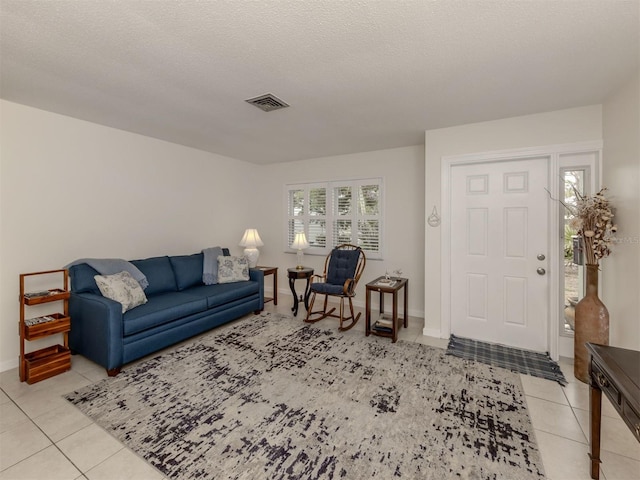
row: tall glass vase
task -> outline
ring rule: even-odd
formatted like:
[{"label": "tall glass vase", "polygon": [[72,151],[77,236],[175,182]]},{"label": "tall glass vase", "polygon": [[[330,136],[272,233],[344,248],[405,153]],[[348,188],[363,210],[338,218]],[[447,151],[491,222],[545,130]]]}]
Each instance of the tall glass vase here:
[{"label": "tall glass vase", "polygon": [[588,342],[604,345],[609,345],[609,312],[598,296],[598,265],[586,264],[586,290],[585,295],[577,304],[575,308],[574,357],[574,376],[582,382],[589,383],[588,369],[589,361],[589,355],[584,345]]}]

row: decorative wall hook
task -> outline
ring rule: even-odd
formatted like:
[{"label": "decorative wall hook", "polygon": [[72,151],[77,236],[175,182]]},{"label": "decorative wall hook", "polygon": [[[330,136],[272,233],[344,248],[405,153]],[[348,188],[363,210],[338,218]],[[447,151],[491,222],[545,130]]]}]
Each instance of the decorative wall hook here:
[{"label": "decorative wall hook", "polygon": [[436,206],[434,205],[433,209],[431,214],[427,219],[428,224],[432,227],[436,227],[440,225],[441,220],[439,215],[438,214]]}]

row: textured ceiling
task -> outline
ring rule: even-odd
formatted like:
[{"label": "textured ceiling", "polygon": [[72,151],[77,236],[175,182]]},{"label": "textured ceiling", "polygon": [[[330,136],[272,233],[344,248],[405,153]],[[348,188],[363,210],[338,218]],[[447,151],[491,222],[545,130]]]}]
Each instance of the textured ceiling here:
[{"label": "textured ceiling", "polygon": [[[468,123],[598,103],[639,69],[639,0],[460,1],[394,0],[343,0],[73,1],[0,0],[0,96],[6,100],[260,164],[382,149],[423,143],[424,130]],[[266,114],[243,100],[269,92],[292,105]]]}]

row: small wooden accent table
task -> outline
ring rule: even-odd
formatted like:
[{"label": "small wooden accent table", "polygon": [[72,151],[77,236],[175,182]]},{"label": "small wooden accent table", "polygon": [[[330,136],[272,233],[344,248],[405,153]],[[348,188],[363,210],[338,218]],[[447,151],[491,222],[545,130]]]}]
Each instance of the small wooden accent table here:
[{"label": "small wooden accent table", "polygon": [[603,391],[631,430],[636,439],[640,442],[640,352],[615,347],[586,343],[586,347],[590,355],[589,369],[590,397],[590,441],[591,451],[589,455],[591,463],[591,479],[599,480],[601,419],[601,397]]},{"label": "small wooden accent table", "polygon": [[[292,292],[294,300],[294,304],[292,308],[293,315],[297,317],[299,301],[304,301],[305,308],[308,312],[309,304],[308,304],[310,292],[310,280],[314,273],[314,269],[306,267],[300,269],[293,267],[295,268],[288,268],[288,276],[290,288]],[[306,284],[304,298],[301,294],[299,300],[295,289],[295,279],[306,279]]]},{"label": "small wooden accent table", "polygon": [[[380,281],[386,278],[383,275],[366,285],[366,336],[373,334],[379,336],[392,338],[393,343],[397,342],[398,324],[398,293],[404,287],[404,311],[403,320],[404,328],[408,328],[408,278],[393,277],[389,280],[396,283],[389,285],[380,284]],[[384,293],[392,293],[392,304],[391,331],[379,330],[371,327],[371,291],[379,292],[379,298],[380,314],[384,314]]]},{"label": "small wooden accent table", "polygon": [[270,301],[274,301],[274,305],[277,305],[277,273],[278,267],[258,266],[256,268],[262,271],[265,277],[268,275],[273,275],[273,297],[264,297],[264,304]]}]

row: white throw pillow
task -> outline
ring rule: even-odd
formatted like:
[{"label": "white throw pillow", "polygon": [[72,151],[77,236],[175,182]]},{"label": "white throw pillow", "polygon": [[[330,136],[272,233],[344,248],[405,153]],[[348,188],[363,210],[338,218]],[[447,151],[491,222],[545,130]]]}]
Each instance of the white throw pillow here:
[{"label": "white throw pillow", "polygon": [[249,271],[248,262],[245,257],[227,256],[218,256],[218,283],[229,283],[249,280]]},{"label": "white throw pillow", "polygon": [[118,273],[110,275],[95,275],[94,279],[103,296],[122,304],[122,313],[147,302],[145,294],[139,283],[126,270]]}]

